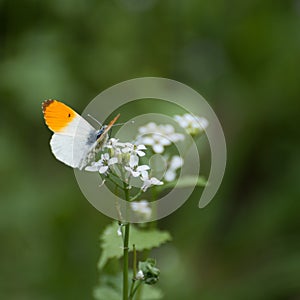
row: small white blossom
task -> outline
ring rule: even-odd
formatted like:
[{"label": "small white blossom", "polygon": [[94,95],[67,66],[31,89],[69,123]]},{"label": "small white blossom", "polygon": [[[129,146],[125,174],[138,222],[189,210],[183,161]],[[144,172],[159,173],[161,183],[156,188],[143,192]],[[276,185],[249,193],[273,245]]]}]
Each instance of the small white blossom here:
[{"label": "small white blossom", "polygon": [[137,140],[138,144],[148,145],[152,147],[153,151],[156,153],[163,153],[165,146],[171,145],[172,141],[174,143],[180,140],[184,140],[184,134],[176,133],[173,126],[169,124],[163,125],[158,125],[153,122],[151,122],[146,125],[139,128],[139,136]]},{"label": "small white blossom", "polygon": [[172,157],[167,170],[164,176],[165,180],[169,182],[174,180],[176,177],[176,170],[182,167],[183,163],[183,159],[180,156],[176,155]]},{"label": "small white blossom", "polygon": [[121,147],[125,147],[126,143],[119,142],[119,139],[114,138],[110,138],[105,145],[105,147],[112,149],[116,149]]},{"label": "small white blossom", "polygon": [[91,164],[91,165],[85,167],[85,170],[91,172],[98,172],[100,167],[98,162],[94,162],[94,160]]},{"label": "small white blossom", "polygon": [[110,158],[109,154],[107,153],[103,153],[105,154],[101,154],[101,157],[99,161],[95,162],[94,162],[89,166],[86,167],[85,170],[93,172],[97,171],[101,174],[107,174],[108,170],[109,172],[109,167],[118,162],[118,159],[115,157]]},{"label": "small white blossom", "polygon": [[141,190],[145,192],[148,188],[154,185],[163,185],[163,182],[158,179],[154,177],[149,178],[148,172],[143,172],[141,178],[142,182],[143,180],[143,186],[142,184]]},{"label": "small white blossom", "polygon": [[119,140],[115,138],[110,138],[106,144],[105,143],[105,147],[109,149],[110,155],[117,158],[118,159],[118,163],[122,163],[123,161],[122,149],[125,147],[125,143],[123,143],[119,142]]},{"label": "small white blossom", "polygon": [[118,236],[122,236],[122,226],[124,225],[120,225],[118,228],[117,233]]},{"label": "small white blossom", "polygon": [[146,150],[146,146],[141,144],[142,145],[137,145],[128,142],[124,143],[119,142],[119,140],[114,138],[112,138],[106,143],[106,148],[109,148],[111,156],[115,157],[118,159],[118,163],[124,165],[122,166],[128,165],[129,161],[134,157],[134,159],[138,161],[139,157],[145,156],[144,150],[145,151]]},{"label": "small white blossom", "polygon": [[126,143],[124,148],[122,150],[123,153],[130,153],[132,155],[141,156],[139,157],[145,156],[145,154],[143,150],[145,150],[147,149],[145,145],[142,144],[136,145],[130,143]]},{"label": "small white blossom", "polygon": [[196,116],[189,114],[184,114],[183,116],[175,115],[174,118],[176,122],[190,134],[192,135],[196,135],[200,133],[205,130],[208,126],[208,120],[202,117]]},{"label": "small white blossom", "polygon": [[130,172],[133,177],[137,177],[142,175],[143,173],[144,172],[150,169],[150,167],[146,165],[140,165],[142,166],[126,167],[128,166],[123,167],[126,168],[124,169]]},{"label": "small white blossom", "polygon": [[142,270],[139,270],[136,275],[136,279],[139,280],[143,280],[144,279],[144,275]]},{"label": "small white blossom", "polygon": [[143,216],[147,219],[151,216],[152,212],[151,208],[149,206],[149,202],[145,200],[143,200],[136,202],[132,202],[130,203],[131,207],[132,210],[137,213]]},{"label": "small white blossom", "polygon": [[126,170],[131,173],[132,176],[135,177],[141,176],[143,173],[144,172],[150,169],[151,168],[147,165],[138,165],[139,159],[137,156],[133,155],[134,156],[130,156],[129,162],[129,166],[124,166],[125,170]]}]

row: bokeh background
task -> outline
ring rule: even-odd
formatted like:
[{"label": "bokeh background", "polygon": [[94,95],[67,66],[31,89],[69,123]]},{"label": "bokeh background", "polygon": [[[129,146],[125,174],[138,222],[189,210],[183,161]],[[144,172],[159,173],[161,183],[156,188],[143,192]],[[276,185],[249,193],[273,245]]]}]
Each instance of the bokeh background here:
[{"label": "bokeh background", "polygon": [[111,220],[97,212],[82,195],[76,183],[72,170],[55,160],[49,150],[50,133],[44,124],[41,112],[41,101],[48,98],[57,98],[64,101],[80,112],[99,92],[121,81],[137,77],[150,76],[166,77],[183,82],[201,93],[215,110],[223,126],[227,141],[228,159],[226,174],[222,185],[214,200],[204,209],[196,209],[201,190],[196,190],[193,197],[179,210],[159,223],[160,228],[168,230],[173,234],[173,242],[160,250],[169,258],[161,262],[162,275],[160,285],[165,294],[165,299],[232,299],[293,300],[300,299],[300,193],[299,178],[300,158],[299,153],[300,85],[300,0],[247,0],[243,1],[173,0],[64,0],[60,1],[16,0],[0,0],[0,57],[0,86],[1,98],[0,138],[1,193],[0,206],[0,299],[21,300],[76,299],[92,299],[92,291],[98,280],[96,265],[100,253],[98,235]]}]

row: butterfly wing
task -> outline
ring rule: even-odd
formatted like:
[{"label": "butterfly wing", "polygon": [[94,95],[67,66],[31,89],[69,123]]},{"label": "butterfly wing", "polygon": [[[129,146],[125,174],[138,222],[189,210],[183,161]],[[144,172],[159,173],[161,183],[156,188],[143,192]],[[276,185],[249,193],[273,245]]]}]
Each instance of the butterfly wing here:
[{"label": "butterfly wing", "polygon": [[45,121],[50,130],[54,132],[50,142],[52,152],[57,159],[69,166],[81,169],[83,168],[87,157],[96,140],[96,130],[83,118],[72,109],[61,102],[54,100],[46,100],[42,105]]}]

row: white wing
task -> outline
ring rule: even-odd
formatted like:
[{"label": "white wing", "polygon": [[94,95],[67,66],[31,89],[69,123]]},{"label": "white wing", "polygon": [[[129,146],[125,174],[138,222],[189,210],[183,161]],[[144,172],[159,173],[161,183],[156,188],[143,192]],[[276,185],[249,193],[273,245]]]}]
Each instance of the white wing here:
[{"label": "white wing", "polygon": [[82,169],[86,165],[88,161],[88,157],[91,151],[96,145],[96,135],[97,131],[83,118],[78,114],[63,130],[58,133],[54,133],[51,139],[50,143],[52,151],[56,158],[62,162],[74,168]]}]

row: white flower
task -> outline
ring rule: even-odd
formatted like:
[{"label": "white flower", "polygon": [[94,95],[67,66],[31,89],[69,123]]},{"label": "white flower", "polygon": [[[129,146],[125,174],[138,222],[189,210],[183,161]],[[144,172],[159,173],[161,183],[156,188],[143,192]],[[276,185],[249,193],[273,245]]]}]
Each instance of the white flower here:
[{"label": "white flower", "polygon": [[118,162],[121,163],[122,163],[122,150],[125,146],[125,143],[123,143],[119,142],[119,140],[115,138],[110,138],[106,144],[105,143],[105,147],[109,149],[111,156],[116,157],[118,158]]},{"label": "white flower", "polygon": [[142,215],[147,219],[151,216],[152,212],[151,208],[149,206],[149,202],[145,200],[142,200],[138,202],[131,202],[130,204],[133,211]]},{"label": "white flower", "polygon": [[102,174],[106,175],[109,170],[109,167],[114,164],[118,163],[118,159],[115,157],[110,158],[109,154],[107,153],[103,153],[105,154],[101,154],[101,157],[99,161],[95,162],[94,162],[89,166],[86,167],[85,170],[93,172],[97,171],[101,174]]},{"label": "white flower", "polygon": [[120,140],[113,138],[111,138],[106,145],[107,148],[109,148],[111,156],[115,157],[118,159],[118,163],[124,165],[128,163],[130,155],[126,153],[126,154],[123,153],[123,149],[128,146],[129,143],[123,143],[118,141]]},{"label": "white flower", "polygon": [[119,142],[119,139],[114,138],[110,138],[105,145],[105,147],[112,149],[120,148],[121,147],[125,147],[126,143]]},{"label": "white flower", "polygon": [[142,144],[136,145],[130,143],[126,143],[124,148],[122,150],[123,153],[131,153],[129,154],[134,155],[141,156],[139,157],[145,156],[145,154],[143,150],[145,150],[147,149],[145,145]]},{"label": "white flower", "polygon": [[182,167],[183,163],[183,159],[179,156],[178,155],[174,155],[171,160],[169,168],[174,169],[172,170],[176,170],[181,167]]},{"label": "white flower", "polygon": [[91,165],[85,167],[86,172],[87,171],[94,172],[98,172],[100,167],[98,162],[94,162],[94,160],[91,164]]},{"label": "white flower", "polygon": [[176,122],[190,134],[192,135],[196,135],[200,133],[205,130],[208,126],[208,120],[202,117],[196,116],[189,114],[184,114],[183,116],[175,115],[174,118]]},{"label": "white flower", "polygon": [[144,279],[144,275],[142,270],[139,270],[137,273],[135,278],[137,279],[135,280],[143,280]]},{"label": "white flower", "polygon": [[158,125],[153,122],[151,122],[146,125],[139,128],[139,136],[137,140],[138,144],[150,145],[155,153],[163,153],[165,146],[171,145],[172,142],[176,142],[180,140],[184,140],[184,134],[176,133],[173,126],[169,124],[163,125]]},{"label": "white flower", "polygon": [[120,225],[118,228],[117,233],[118,236],[122,236],[122,226],[124,225]]},{"label": "white flower", "polygon": [[145,156],[144,150],[146,150],[146,146],[141,144],[142,145],[136,145],[128,142],[124,143],[119,142],[119,140],[114,138],[112,138],[107,142],[106,147],[110,149],[110,154],[118,159],[118,163],[124,165],[128,165],[129,161],[133,156],[138,161],[139,156],[140,157]]},{"label": "white flower", "polygon": [[152,134],[152,136],[149,136],[143,137],[141,141],[145,144],[151,146],[154,152],[157,153],[163,153],[164,151],[164,147],[170,145],[171,143],[171,141],[165,138],[161,135],[157,134]]},{"label": "white flower", "polygon": [[169,182],[174,180],[176,177],[176,170],[182,167],[183,163],[183,159],[180,156],[176,155],[172,157],[167,170],[164,176],[165,180]]},{"label": "white flower", "polygon": [[129,162],[129,166],[124,166],[125,170],[126,170],[131,173],[132,176],[135,177],[141,176],[143,173],[150,169],[151,168],[147,165],[138,165],[139,161],[139,159],[137,156],[133,155],[134,156],[130,156]]},{"label": "white flower", "polygon": [[142,165],[140,166],[129,167],[125,166],[124,168],[131,173],[132,176],[135,177],[141,176],[143,173],[144,172],[150,169],[150,167],[146,165]]},{"label": "white flower", "polygon": [[154,177],[149,178],[148,172],[146,171],[147,172],[142,172],[141,177],[142,182],[143,180],[143,186],[142,184],[141,190],[145,192],[148,188],[154,185],[163,185],[163,182]]}]

